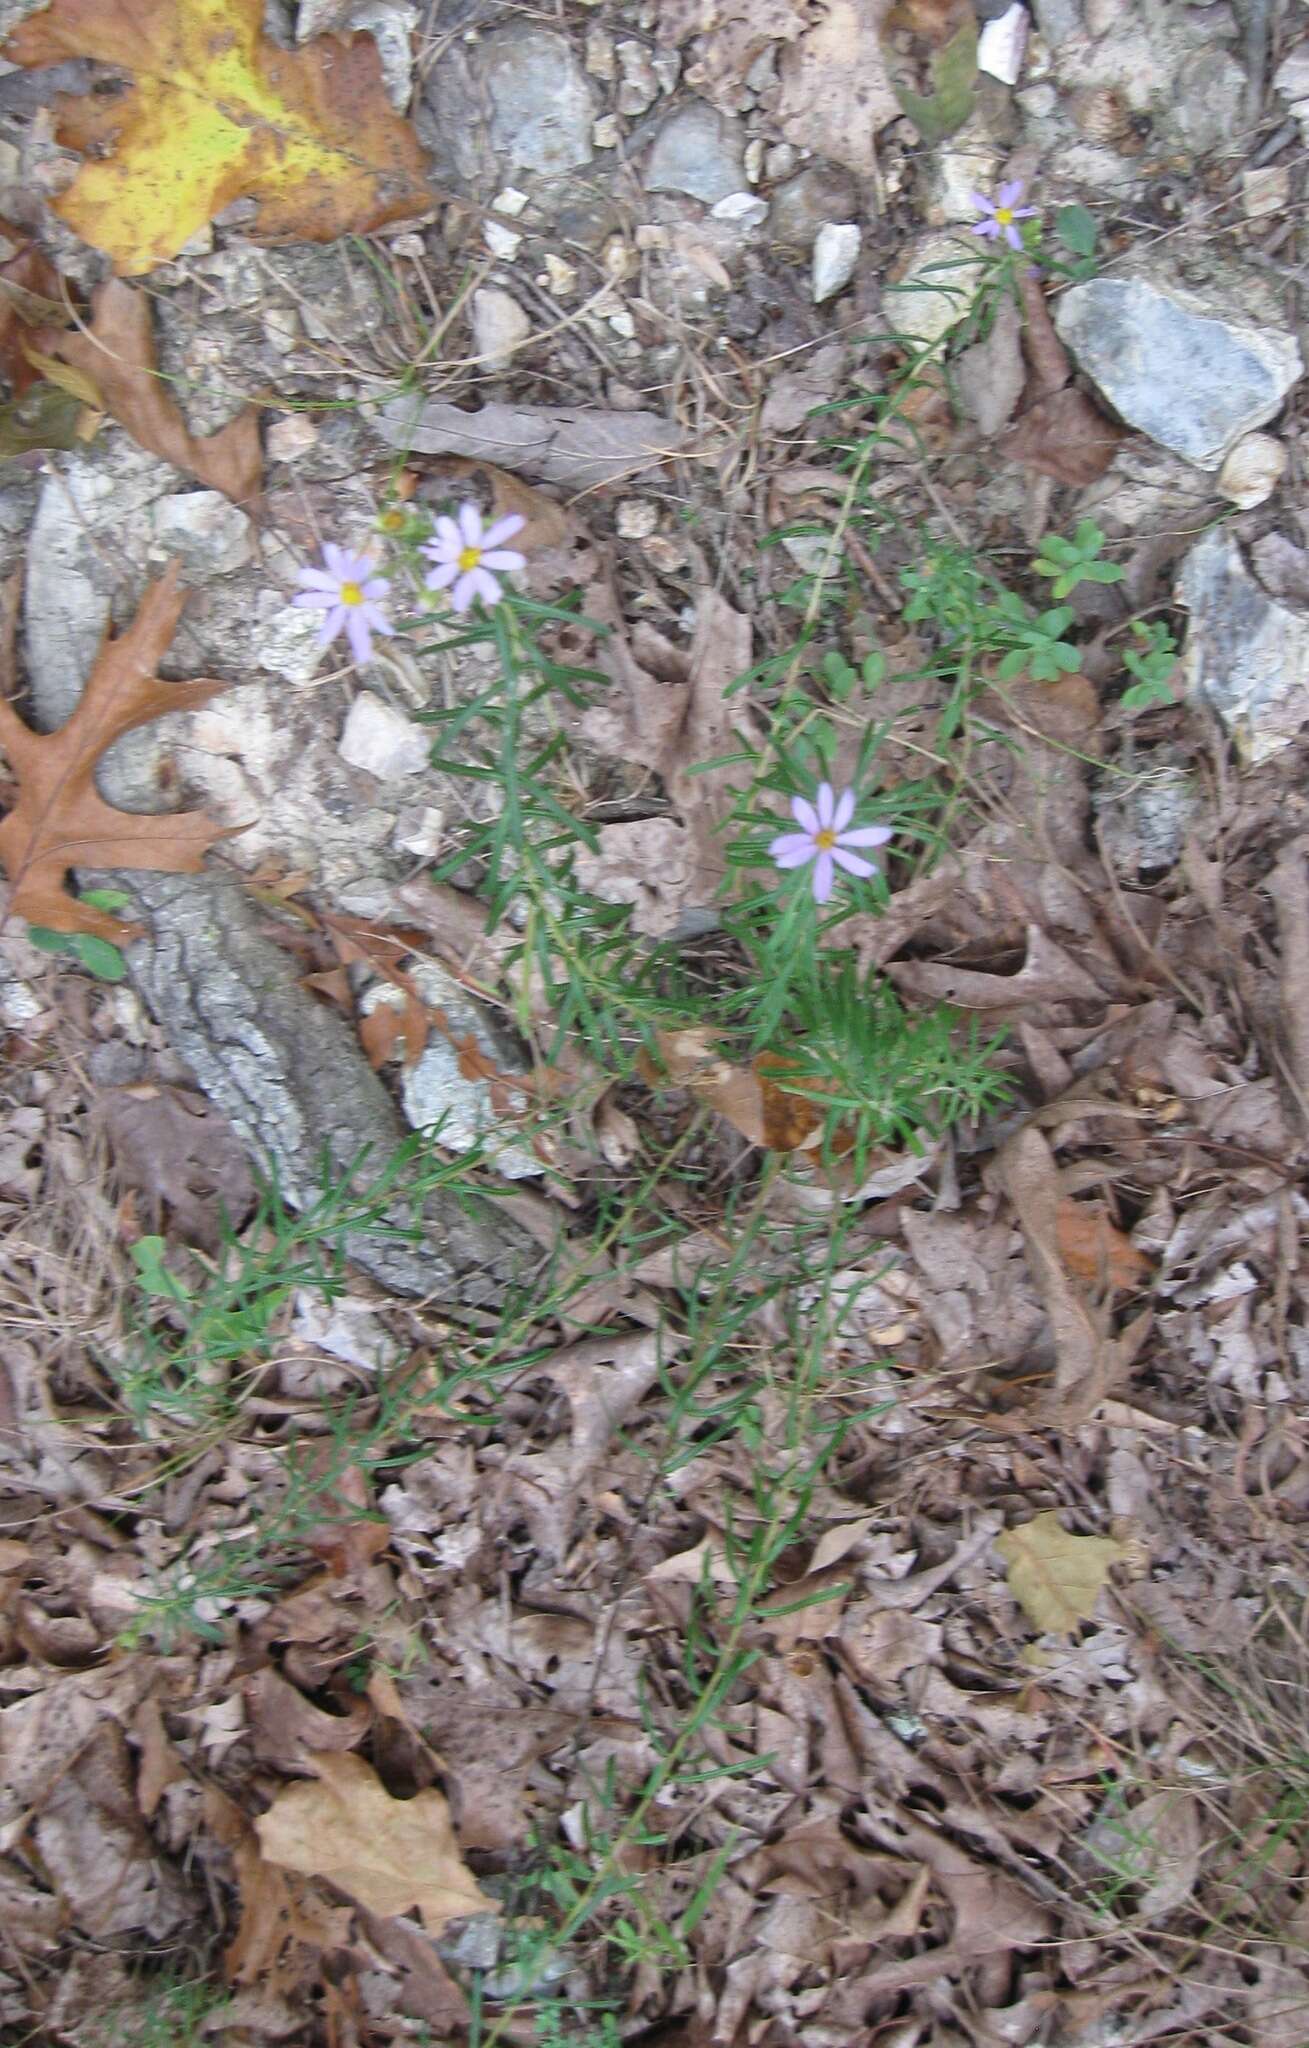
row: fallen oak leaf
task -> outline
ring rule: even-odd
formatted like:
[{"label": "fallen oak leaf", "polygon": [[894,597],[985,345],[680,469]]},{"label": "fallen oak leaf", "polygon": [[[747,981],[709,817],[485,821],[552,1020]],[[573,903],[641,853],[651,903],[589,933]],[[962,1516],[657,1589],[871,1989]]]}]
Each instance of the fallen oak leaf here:
[{"label": "fallen oak leaf", "polygon": [[36,734],[0,697],[0,747],[18,779],[18,798],[0,826],[0,863],[12,884],[8,912],[55,931],[86,933],[122,944],[139,928],[72,896],[63,885],[69,867],[137,868],[170,873],[199,872],[207,849],[230,832],[200,812],[137,814],[117,810],[102,799],[94,786],[94,773],[104,750],[126,733],[168,713],[196,708],[225,686],[212,680],[164,683],[153,672],[173,637],[185,600],[173,562],[161,579],[146,591],[132,623],[117,638],[105,637],[79,704],[65,724],[52,734]]},{"label": "fallen oak leaf", "polygon": [[259,495],[263,464],[256,408],[248,407],[225,427],[206,437],[193,436],[156,365],[148,297],[116,279],[108,279],[94,292],[90,327],[66,332],[45,328],[38,338],[43,352],[87,380],[96,396],[90,399],[120,423],[140,447],[187,471],[237,504],[247,505]]},{"label": "fallen oak leaf", "polygon": [[1125,1546],[1114,1539],[1073,1535],[1063,1529],[1055,1512],[1049,1511],[996,1537],[996,1547],[1008,1566],[1008,1586],[1034,1626],[1044,1633],[1068,1633],[1091,1615],[1111,1566],[1127,1558]]},{"label": "fallen oak leaf", "polygon": [[3,49],[9,63],[33,68],[83,56],[108,65],[133,81],[118,97],[60,95],[55,104],[58,140],[86,157],[70,188],[53,203],[56,212],[81,238],[110,256],[119,274],[139,275],[176,255],[186,241],[232,201],[245,196],[259,201],[258,235],[325,242],[415,214],[429,199],[422,149],[412,129],[388,104],[374,39],[322,37],[293,51],[282,50],[263,33],[263,0],[57,0],[20,24]]},{"label": "fallen oak leaf", "polygon": [[449,1922],[471,1914],[500,1912],[499,1902],[483,1893],[461,1858],[444,1796],[433,1787],[406,1801],[392,1798],[365,1760],[353,1755],[327,1752],[308,1757],[317,1780],[289,1785],[254,1823],[263,1857],[270,1864],[326,1879],[368,1910],[389,1918],[417,1909],[430,1936],[438,1935]]}]

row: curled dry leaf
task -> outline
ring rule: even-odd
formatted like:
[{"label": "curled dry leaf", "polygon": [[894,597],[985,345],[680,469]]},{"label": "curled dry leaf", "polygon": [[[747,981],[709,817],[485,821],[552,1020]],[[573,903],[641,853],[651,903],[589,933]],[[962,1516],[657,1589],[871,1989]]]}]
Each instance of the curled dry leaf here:
[{"label": "curled dry leaf", "polygon": [[1021,281],[1025,317],[1024,342],[1029,368],[1023,414],[1003,439],[1005,455],[1070,487],[1079,488],[1096,481],[1108,468],[1126,434],[1080,391],[1069,384],[1073,367],[1053,325],[1044,295],[1037,281],[1029,277]]},{"label": "curled dry leaf", "polygon": [[1044,1407],[1064,1427],[1074,1427],[1092,1414],[1127,1364],[1124,1345],[1108,1337],[1072,1285],[1060,1254],[1058,1243],[1059,1185],[1052,1152],[1043,1135],[1030,1124],[1009,1141],[999,1155],[1000,1170],[1022,1227],[1028,1261],[1049,1318],[1055,1346],[1055,1381]]},{"label": "curled dry leaf", "polygon": [[320,38],[294,51],[283,50],[263,33],[263,0],[57,0],[19,25],[3,51],[11,63],[31,68],[79,57],[95,59],[132,79],[126,93],[61,95],[56,104],[58,140],[87,158],[54,209],[79,236],[111,257],[119,274],[138,275],[169,259],[218,212],[241,196],[259,201],[258,231],[262,236],[327,241],[416,213],[428,200],[423,151],[411,127],[391,109],[383,87],[377,46],[371,37]]},{"label": "curled dry leaf", "polygon": [[148,296],[114,278],[101,283],[93,296],[90,328],[70,330],[43,329],[40,338],[43,351],[92,383],[98,405],[120,423],[139,446],[185,470],[239,504],[248,505],[258,498],[262,476],[262,457],[256,408],[247,406],[231,423],[205,438],[192,435],[156,364]]},{"label": "curled dry leaf", "polygon": [[285,1788],[255,1824],[264,1859],[272,1864],[329,1880],[364,1908],[388,1918],[418,1909],[429,1936],[439,1934],[449,1922],[474,1913],[497,1913],[500,1903],[483,1893],[461,1858],[443,1795],[431,1788],[406,1801],[392,1798],[365,1760],[353,1755],[326,1753],[310,1757],[317,1779]]},{"label": "curled dry leaf", "polygon": [[1045,1633],[1068,1633],[1091,1615],[1111,1566],[1126,1559],[1125,1547],[1114,1539],[1073,1535],[1064,1530],[1055,1512],[1044,1512],[1030,1522],[1008,1530],[996,1539],[996,1548],[1007,1563],[1009,1588],[1035,1627]]},{"label": "curled dry leaf", "polygon": [[12,885],[9,912],[52,930],[93,934],[116,943],[130,938],[135,927],[70,895],[63,884],[69,867],[135,868],[172,873],[199,872],[207,849],[228,832],[199,811],[160,815],[123,813],[102,800],[94,786],[94,772],[103,752],[122,735],[167,713],[192,709],[212,698],[224,685],[213,681],[163,683],[153,671],[172,640],[186,597],[178,588],[176,564],[171,564],[161,580],[147,589],[131,625],[118,637],[104,640],[82,697],[67,723],[48,736],[31,731],[7,702],[0,698],[0,747],[19,780],[18,800],[0,825],[0,862]]},{"label": "curled dry leaf", "polygon": [[95,1112],[107,1135],[117,1179],[145,1198],[147,1229],[166,1230],[184,1242],[213,1252],[220,1241],[224,1218],[237,1228],[247,1217],[255,1201],[254,1182],[244,1149],[229,1123],[195,1090],[153,1083],[143,1083],[108,1089],[98,1100]]},{"label": "curled dry leaf", "polygon": [[581,489],[630,480],[656,470],[666,457],[679,451],[689,439],[686,430],[652,412],[621,412],[565,407],[534,407],[492,403],[471,414],[452,403],[407,395],[383,406],[377,423],[388,444],[403,451],[468,457],[479,463],[500,463],[550,483]]}]

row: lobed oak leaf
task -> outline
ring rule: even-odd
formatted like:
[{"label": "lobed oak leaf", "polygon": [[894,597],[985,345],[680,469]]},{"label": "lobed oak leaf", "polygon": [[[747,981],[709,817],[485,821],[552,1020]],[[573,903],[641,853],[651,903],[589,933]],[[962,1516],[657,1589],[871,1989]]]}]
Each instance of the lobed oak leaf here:
[{"label": "lobed oak leaf", "polygon": [[268,1863],[326,1879],[365,1908],[386,1918],[418,1910],[430,1937],[439,1934],[448,1922],[471,1914],[498,1912],[498,1903],[482,1892],[461,1857],[444,1796],[433,1787],[408,1800],[393,1799],[366,1761],[352,1754],[316,1753],[307,1759],[317,1774],[316,1781],[289,1785],[254,1823],[263,1857]]},{"label": "lobed oak leaf", "polygon": [[261,237],[327,241],[412,215],[428,203],[424,156],[415,134],[385,98],[376,43],[367,36],[319,38],[294,52],[281,49],[263,33],[263,0],[57,0],[22,23],[3,48],[10,63],[33,68],[80,56],[109,66],[132,81],[120,95],[60,96],[55,103],[58,139],[87,157],[69,189],[53,204],[62,219],[87,242],[108,254],[120,274],[139,275],[176,255],[188,239],[237,197],[256,198]]},{"label": "lobed oak leaf", "polygon": [[1124,1546],[1114,1539],[1077,1535],[1065,1531],[1054,1512],[1043,1512],[1028,1523],[1011,1528],[997,1538],[995,1546],[1007,1564],[1009,1588],[1035,1627],[1045,1633],[1068,1633],[1091,1615],[1111,1566],[1127,1557]]},{"label": "lobed oak leaf", "polygon": [[106,749],[126,733],[168,713],[198,707],[225,686],[216,681],[162,682],[153,671],[172,640],[185,600],[174,563],[144,595],[132,623],[118,637],[105,637],[83,695],[69,720],[53,734],[37,734],[21,720],[10,704],[0,698],[0,747],[18,781],[18,798],[0,826],[0,863],[12,884],[8,910],[32,923],[61,932],[92,934],[116,943],[131,937],[137,928],[72,896],[64,886],[69,867],[137,868],[170,873],[197,872],[209,847],[228,832],[199,811],[161,815],[124,813],[103,800],[94,786],[95,769]]},{"label": "lobed oak leaf", "polygon": [[[69,331],[43,330],[39,338],[43,349],[71,374],[89,380],[92,391],[84,396],[118,421],[141,447],[184,470],[246,507],[258,496],[262,478],[262,456],[256,407],[247,407],[230,423],[206,437],[193,436],[156,366],[148,296],[114,278],[96,288],[89,327]],[[45,374],[59,382],[56,371],[47,366]]]}]

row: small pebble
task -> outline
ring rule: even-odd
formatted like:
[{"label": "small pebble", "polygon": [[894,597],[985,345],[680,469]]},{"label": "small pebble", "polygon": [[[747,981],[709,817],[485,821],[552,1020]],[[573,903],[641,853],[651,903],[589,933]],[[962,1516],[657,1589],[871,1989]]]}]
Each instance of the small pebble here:
[{"label": "small pebble", "polygon": [[576,266],[548,251],[543,258],[545,269],[538,282],[555,297],[566,297],[576,288],[578,275]]},{"label": "small pebble", "polygon": [[1021,74],[1030,25],[1028,13],[1020,0],[1015,0],[1002,16],[984,23],[978,41],[976,62],[979,70],[1010,86],[1015,84]]},{"label": "small pebble", "polygon": [[422,260],[426,253],[422,236],[411,231],[397,236],[390,242],[389,247],[392,254],[403,259],[414,260]]},{"label": "small pebble", "polygon": [[795,148],[791,144],[783,143],[767,148],[764,155],[764,172],[769,179],[776,181],[788,178],[795,170],[798,159]]},{"label": "small pebble", "polygon": [[815,304],[821,304],[844,289],[853,276],[860,252],[862,237],[858,224],[825,222],[818,232],[813,248],[812,295]]},{"label": "small pebble", "polygon": [[1253,431],[1241,439],[1231,450],[1222,464],[1218,477],[1219,490],[1241,509],[1251,509],[1265,502],[1276,488],[1287,466],[1288,456],[1286,448],[1272,436]]},{"label": "small pebble", "polygon": [[508,291],[496,286],[484,286],[474,292],[472,300],[472,327],[475,351],[489,367],[500,367],[509,361],[531,332],[530,320],[516,299]]},{"label": "small pebble", "polygon": [[1241,209],[1249,220],[1260,219],[1284,213],[1290,203],[1290,167],[1281,163],[1244,170],[1241,175]]},{"label": "small pebble", "polygon": [[498,221],[489,220],[484,224],[483,237],[487,247],[494,256],[504,261],[511,261],[515,258],[522,243],[523,236]]},{"label": "small pebble", "polygon": [[621,539],[645,541],[656,533],[659,523],[659,513],[657,505],[646,499],[627,499],[618,504],[615,517],[616,530]]},{"label": "small pebble", "polygon": [[312,449],[319,437],[319,429],[308,414],[296,413],[277,420],[268,428],[265,439],[266,451],[270,460],[274,462],[290,461]]},{"label": "small pebble", "polygon": [[758,228],[767,218],[769,209],[766,201],[752,193],[742,191],[728,195],[711,207],[711,215],[714,219],[735,224],[745,229]]},{"label": "small pebble", "polygon": [[765,156],[765,146],[761,138],[756,137],[747,143],[744,154],[744,172],[747,182],[752,185],[758,184],[763,176]]},{"label": "small pebble", "polygon": [[612,114],[605,114],[595,119],[592,129],[593,144],[597,149],[604,150],[616,148],[621,140],[622,128],[616,116]]}]

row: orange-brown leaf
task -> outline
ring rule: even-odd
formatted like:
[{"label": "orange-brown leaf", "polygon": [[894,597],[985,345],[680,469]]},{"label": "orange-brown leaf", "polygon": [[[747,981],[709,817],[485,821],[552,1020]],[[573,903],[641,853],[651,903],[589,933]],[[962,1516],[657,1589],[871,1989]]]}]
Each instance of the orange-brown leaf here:
[{"label": "orange-brown leaf", "polygon": [[50,930],[94,934],[115,943],[131,937],[134,927],[73,897],[64,886],[69,867],[132,868],[174,873],[199,871],[208,848],[226,832],[201,812],[156,815],[124,813],[104,801],[94,787],[94,773],[104,751],[122,735],[165,714],[198,707],[224,687],[218,682],[165,683],[154,672],[172,639],[186,596],[178,589],[176,564],[171,564],[162,579],[148,589],[130,626],[119,637],[104,640],[81,700],[65,725],[49,735],[36,733],[0,698],[0,746],[19,782],[18,800],[0,825],[0,862],[12,885],[8,910]]},{"label": "orange-brown leaf", "polygon": [[0,265],[0,369],[9,382],[15,396],[20,397],[38,381],[39,372],[27,359],[22,343],[33,328],[52,322],[60,297],[60,279],[45,254],[23,234],[0,219],[0,233],[18,245],[13,254]]},{"label": "orange-brown leaf", "polygon": [[263,471],[257,412],[250,406],[228,425],[205,438],[192,435],[156,364],[148,297],[116,279],[108,279],[95,292],[90,330],[43,330],[39,344],[49,354],[89,377],[99,392],[101,406],[117,420],[141,447],[185,470],[239,504],[248,505],[258,496]]},{"label": "orange-brown leaf", "polygon": [[1056,1219],[1056,1245],[1063,1263],[1075,1277],[1102,1286],[1107,1282],[1114,1290],[1131,1291],[1140,1286],[1149,1270],[1149,1259],[1109,1219],[1103,1210],[1064,1197],[1059,1204]]}]

